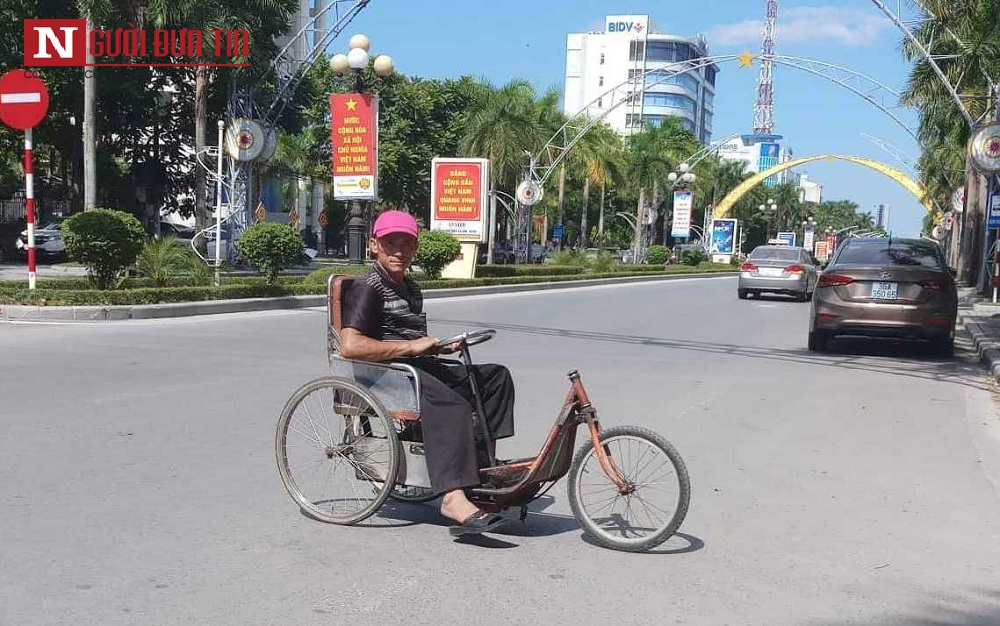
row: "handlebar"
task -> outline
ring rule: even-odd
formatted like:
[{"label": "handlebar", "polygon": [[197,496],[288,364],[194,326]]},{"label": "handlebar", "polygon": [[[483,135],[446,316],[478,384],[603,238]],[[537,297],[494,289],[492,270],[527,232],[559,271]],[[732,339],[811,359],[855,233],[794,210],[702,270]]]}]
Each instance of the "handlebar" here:
[{"label": "handlebar", "polygon": [[466,331],[460,334],[450,338],[441,340],[437,345],[440,349],[456,343],[462,343],[467,346],[473,346],[482,343],[491,339],[495,336],[497,331],[493,329],[482,329],[484,330]]}]

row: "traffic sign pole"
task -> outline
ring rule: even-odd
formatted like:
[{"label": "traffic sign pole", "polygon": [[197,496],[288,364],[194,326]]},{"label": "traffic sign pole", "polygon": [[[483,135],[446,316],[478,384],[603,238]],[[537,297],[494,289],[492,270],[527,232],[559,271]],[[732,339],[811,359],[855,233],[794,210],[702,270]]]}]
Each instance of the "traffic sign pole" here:
[{"label": "traffic sign pole", "polygon": [[30,72],[22,69],[14,69],[0,76],[0,122],[14,129],[24,131],[25,212],[27,231],[28,283],[31,290],[36,289],[35,207],[33,177],[33,128],[43,120],[47,112],[49,103],[49,93],[44,83]]},{"label": "traffic sign pole", "polygon": [[36,254],[34,230],[35,226],[35,207],[33,177],[33,129],[28,127],[25,131],[24,150],[24,166],[26,190],[26,213],[28,248],[27,247],[29,289],[33,291],[36,287]]}]

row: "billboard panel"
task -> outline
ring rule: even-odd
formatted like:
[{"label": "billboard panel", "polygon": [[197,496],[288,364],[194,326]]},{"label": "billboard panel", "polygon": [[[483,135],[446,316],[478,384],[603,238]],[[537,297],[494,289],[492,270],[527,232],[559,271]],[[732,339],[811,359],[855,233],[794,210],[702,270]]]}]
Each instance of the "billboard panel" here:
[{"label": "billboard panel", "polygon": [[331,127],[331,151],[334,200],[375,200],[377,195],[377,173],[378,101],[375,96],[353,93],[330,95]]},{"label": "billboard panel", "polygon": [[713,254],[735,254],[736,248],[736,236],[738,219],[713,219],[710,243],[709,252]]},{"label": "billboard panel", "polygon": [[436,158],[432,160],[431,193],[431,229],[448,231],[461,241],[484,243],[488,232],[488,211],[489,163],[487,159]]},{"label": "billboard panel", "polygon": [[693,192],[686,190],[675,190],[673,194],[673,213],[671,233],[671,237],[682,238],[686,238],[690,237],[691,215],[693,204]]}]

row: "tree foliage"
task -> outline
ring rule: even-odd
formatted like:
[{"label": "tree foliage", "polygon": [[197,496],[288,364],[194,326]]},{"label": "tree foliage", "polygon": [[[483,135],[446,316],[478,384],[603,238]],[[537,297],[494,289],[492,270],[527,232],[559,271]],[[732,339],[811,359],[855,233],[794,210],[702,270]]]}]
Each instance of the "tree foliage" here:
[{"label": "tree foliage", "polygon": [[139,221],[131,214],[109,209],[97,209],[77,214],[62,223],[61,230],[68,256],[86,266],[90,277],[101,290],[111,288],[122,270],[134,264],[143,246],[145,234]]},{"label": "tree foliage", "polygon": [[244,259],[257,268],[258,272],[265,275],[268,284],[276,284],[279,273],[284,269],[293,266],[301,259],[304,245],[302,237],[287,224],[266,222],[253,225],[246,230],[237,242],[237,250]]},{"label": "tree foliage", "polygon": [[458,258],[461,251],[461,244],[454,235],[444,231],[438,231],[422,230],[419,235],[418,248],[414,258],[415,263],[420,266],[426,276],[431,279],[440,277],[442,269]]},{"label": "tree foliage", "polygon": [[646,263],[653,265],[661,265],[666,263],[670,256],[670,249],[662,245],[653,245],[648,248],[646,255]]},{"label": "tree foliage", "polygon": [[[923,0],[927,17],[914,32],[915,38],[935,56],[936,63],[954,87],[973,119],[979,119],[992,111],[993,99],[988,95],[990,82],[999,78],[997,70],[1000,65],[1000,32],[997,28],[1000,11],[1000,0]],[[902,46],[904,55],[913,65],[902,98],[902,103],[919,109],[918,139],[921,147],[921,154],[917,166],[921,181],[932,198],[941,206],[948,206],[953,190],[963,183],[965,168],[965,150],[970,134],[970,128],[944,84],[916,45],[907,39]]]}]

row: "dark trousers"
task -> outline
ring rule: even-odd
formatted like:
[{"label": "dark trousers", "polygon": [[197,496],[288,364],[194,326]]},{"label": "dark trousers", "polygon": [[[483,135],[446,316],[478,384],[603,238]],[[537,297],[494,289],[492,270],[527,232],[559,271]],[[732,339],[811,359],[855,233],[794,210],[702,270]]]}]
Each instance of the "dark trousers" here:
[{"label": "dark trousers", "polygon": [[[421,389],[421,427],[429,476],[435,493],[443,493],[461,488],[480,485],[478,457],[486,456],[480,451],[493,442],[483,442],[479,428],[474,424],[473,417],[475,402],[470,389],[465,365],[457,361],[432,358],[403,359],[418,370]],[[487,420],[493,439],[513,436],[514,385],[509,371],[505,366],[494,364],[479,364],[472,367],[483,402]]]}]

